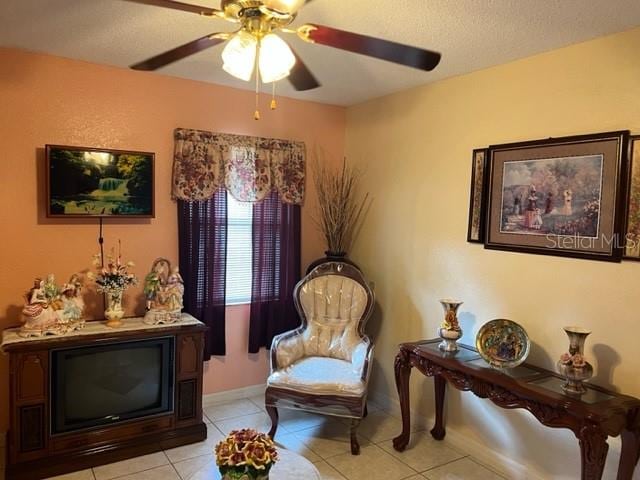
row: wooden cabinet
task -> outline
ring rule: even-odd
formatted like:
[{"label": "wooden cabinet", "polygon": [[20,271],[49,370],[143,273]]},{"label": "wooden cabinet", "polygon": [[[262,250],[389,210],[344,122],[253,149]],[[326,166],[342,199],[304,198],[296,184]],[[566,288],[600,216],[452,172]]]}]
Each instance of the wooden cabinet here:
[{"label": "wooden cabinet", "polygon": [[200,422],[202,421],[202,382],[197,379],[202,377],[203,360],[202,356],[203,352],[203,337],[198,335],[190,334],[183,334],[178,336],[177,340],[179,345],[177,359],[176,412],[176,421],[178,425],[187,425]]},{"label": "wooden cabinet", "polygon": [[[166,326],[148,326],[137,329],[98,331],[94,334],[72,335],[9,343],[3,343],[3,350],[10,354],[10,426],[6,475],[7,480],[35,480],[202,440],[206,438],[206,427],[202,420],[202,395],[203,351],[205,326],[191,317],[191,322]],[[51,431],[52,401],[50,394],[51,374],[50,361],[52,349],[99,346],[114,342],[152,339],[157,337],[173,337],[174,352],[172,389],[174,401],[172,410],[161,414],[119,422],[114,424],[54,435]]]}]

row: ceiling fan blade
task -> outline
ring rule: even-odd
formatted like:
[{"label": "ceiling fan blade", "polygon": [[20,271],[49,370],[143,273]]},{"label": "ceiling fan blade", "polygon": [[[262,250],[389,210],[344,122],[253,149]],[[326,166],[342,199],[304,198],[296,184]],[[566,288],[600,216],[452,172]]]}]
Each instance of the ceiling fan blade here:
[{"label": "ceiling fan blade", "polygon": [[427,71],[433,70],[438,64],[441,58],[439,53],[390,41],[358,34],[316,24],[307,24],[298,28],[298,35],[304,40],[368,56]]},{"label": "ceiling fan blade", "polygon": [[198,39],[163,53],[131,66],[130,68],[136,70],[153,71],[201,51],[219,44],[225,42],[231,34],[227,33],[215,33]]},{"label": "ceiling fan blade", "polygon": [[292,48],[292,51],[296,59],[296,62],[289,75],[288,79],[296,91],[305,91],[314,89],[320,87],[321,85],[296,52]]},{"label": "ceiling fan blade", "polygon": [[174,9],[207,16],[215,16],[223,13],[219,10],[208,7],[189,4],[171,0],[124,0],[129,2]]}]

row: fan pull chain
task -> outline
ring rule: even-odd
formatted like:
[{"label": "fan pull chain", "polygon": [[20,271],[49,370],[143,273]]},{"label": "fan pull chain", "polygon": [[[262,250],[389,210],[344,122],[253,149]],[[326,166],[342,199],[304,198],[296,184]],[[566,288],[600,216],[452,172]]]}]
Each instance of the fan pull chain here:
[{"label": "fan pull chain", "polygon": [[255,105],[254,120],[260,120],[259,101],[260,82],[259,71],[260,42],[259,39],[256,48],[255,65],[254,70],[256,79],[255,82]]},{"label": "fan pull chain", "polygon": [[275,100],[276,81],[272,82],[272,99],[270,105],[270,109],[272,110],[276,110],[277,106],[276,99]]}]

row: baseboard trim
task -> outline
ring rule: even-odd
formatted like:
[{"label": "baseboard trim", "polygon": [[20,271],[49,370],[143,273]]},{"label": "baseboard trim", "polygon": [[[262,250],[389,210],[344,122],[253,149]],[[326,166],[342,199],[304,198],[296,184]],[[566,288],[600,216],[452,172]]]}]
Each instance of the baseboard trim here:
[{"label": "baseboard trim", "polygon": [[208,406],[219,403],[231,402],[245,398],[263,395],[266,388],[266,384],[258,384],[236,389],[219,392],[203,395],[203,406]]},{"label": "baseboard trim", "polygon": [[[498,473],[514,480],[545,480],[545,478],[531,471],[530,467],[525,466],[489,448],[484,444],[469,438],[452,427],[447,426],[446,441],[452,445],[469,454],[483,464]],[[401,414],[399,400],[382,394],[370,393],[369,398],[390,414],[399,417]],[[428,429],[433,425],[434,417],[421,414],[410,408],[412,424],[421,429]]]}]

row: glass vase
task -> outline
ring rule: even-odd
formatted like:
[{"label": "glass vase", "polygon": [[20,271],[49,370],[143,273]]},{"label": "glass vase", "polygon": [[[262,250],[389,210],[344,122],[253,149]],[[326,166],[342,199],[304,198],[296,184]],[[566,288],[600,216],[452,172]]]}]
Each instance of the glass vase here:
[{"label": "glass vase", "polygon": [[557,363],[557,368],[559,373],[565,377],[565,383],[561,386],[566,393],[580,395],[586,392],[586,388],[583,382],[589,379],[593,376],[593,368],[591,364],[584,359],[584,347],[587,336],[592,332],[579,327],[563,327],[569,339],[570,344],[568,354],[564,354]]},{"label": "glass vase", "polygon": [[123,289],[113,289],[106,292],[106,296],[107,308],[104,313],[107,320],[106,325],[112,328],[116,328],[122,326],[122,319],[124,315],[124,311],[122,305]]},{"label": "glass vase", "polygon": [[442,341],[439,345],[439,349],[445,352],[457,352],[459,348],[456,342],[462,337],[463,332],[459,325],[457,317],[457,310],[463,302],[451,299],[442,299],[440,302],[445,312],[445,317],[443,322],[438,330],[438,333]]}]

